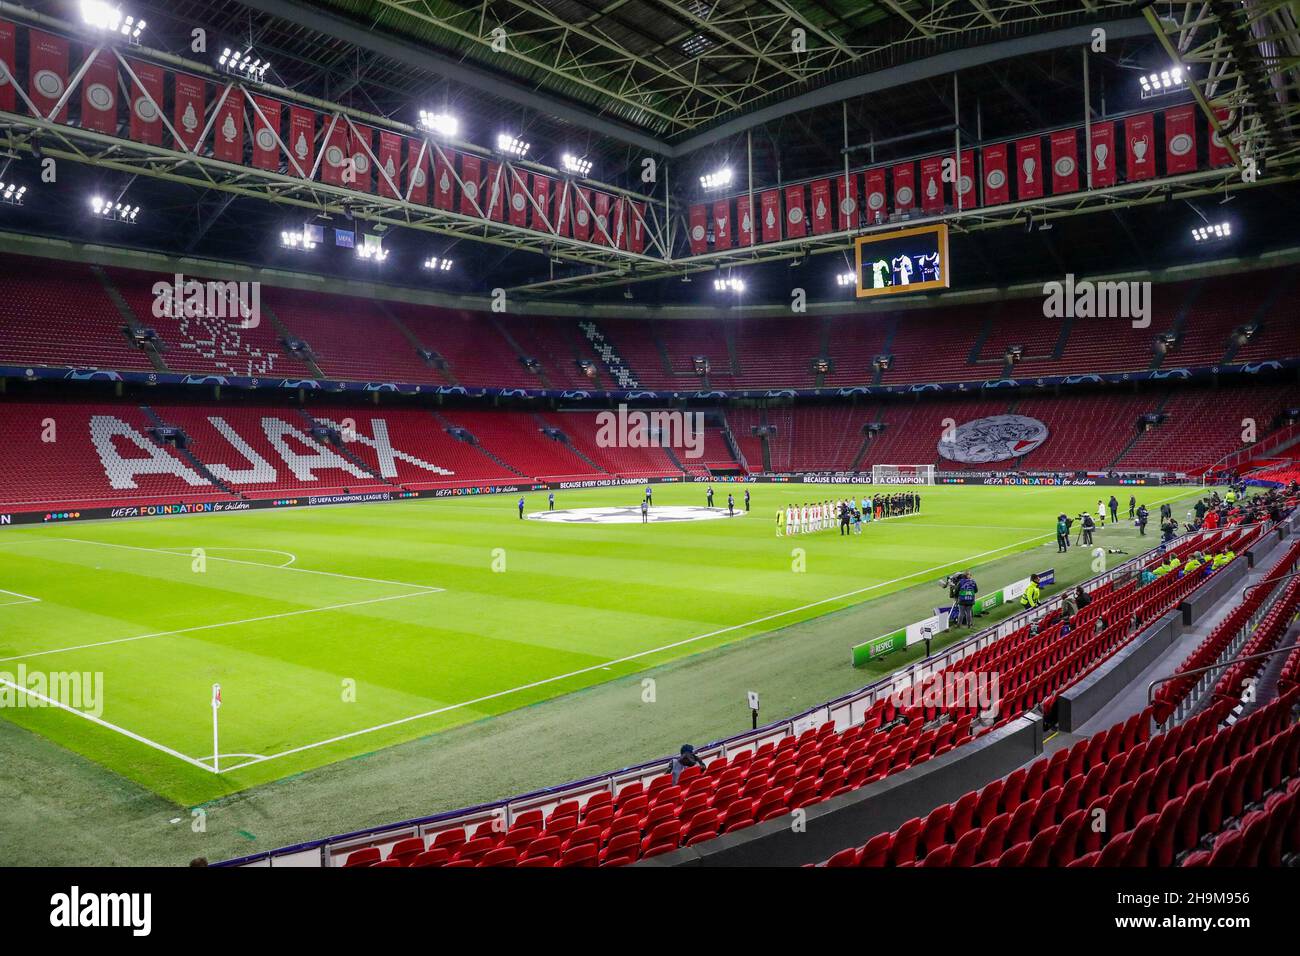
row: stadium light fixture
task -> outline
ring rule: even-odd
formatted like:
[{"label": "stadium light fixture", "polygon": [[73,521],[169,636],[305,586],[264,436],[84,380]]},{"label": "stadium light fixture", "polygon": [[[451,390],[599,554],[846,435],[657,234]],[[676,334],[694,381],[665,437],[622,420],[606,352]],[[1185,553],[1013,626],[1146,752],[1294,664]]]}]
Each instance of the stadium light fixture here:
[{"label": "stadium light fixture", "polygon": [[20,206],[24,203],[25,194],[27,190],[27,186],[18,186],[17,183],[0,181],[0,202],[11,205]]},{"label": "stadium light fixture", "polygon": [[733,177],[733,170],[729,167],[724,167],[712,172],[701,176],[700,179],[701,186],[706,190],[728,187],[732,181]]},{"label": "stadium light fixture", "polygon": [[316,248],[317,243],[307,235],[306,230],[283,230],[280,237],[282,246],[292,250],[310,251]]},{"label": "stadium light fixture", "polygon": [[562,157],[562,165],[567,171],[579,176],[585,177],[589,175],[593,167],[592,162],[585,158],[577,157],[569,153],[565,153]]},{"label": "stadium light fixture", "polygon": [[744,281],[738,278],[730,277],[732,278],[716,278],[714,281],[714,287],[716,291],[729,291],[737,294],[744,293],[746,286]]},{"label": "stadium light fixture", "polygon": [[262,82],[272,65],[270,61],[255,57],[251,49],[241,52],[236,48],[225,47],[218,61],[218,65],[221,69],[254,82]]},{"label": "stadium light fixture", "polygon": [[837,274],[836,279],[837,285],[841,287],[855,286],[857,281],[856,276],[853,272],[845,272]]},{"label": "stadium light fixture", "polygon": [[91,198],[91,207],[96,216],[106,220],[115,221],[128,224],[134,224],[140,212],[140,207],[117,201],[106,200],[97,195]]},{"label": "stadium light fixture", "polygon": [[435,112],[419,110],[419,125],[427,131],[437,135],[452,138],[459,136],[459,121],[456,116],[443,112]]},{"label": "stadium light fixture", "polygon": [[385,262],[389,255],[388,251],[383,248],[381,243],[363,241],[362,244],[356,247],[356,254],[359,259],[380,263]]},{"label": "stadium light fixture", "polygon": [[1232,236],[1231,222],[1224,222],[1211,225],[1209,224],[1193,228],[1191,231],[1194,241],[1198,243],[1206,243],[1226,240]]},{"label": "stadium light fixture", "polygon": [[522,158],[528,153],[531,144],[507,133],[501,133],[497,135],[496,145],[499,152],[517,156]]},{"label": "stadium light fixture", "polygon": [[1182,66],[1174,66],[1168,69],[1141,75],[1139,81],[1141,92],[1141,98],[1146,99],[1181,90],[1185,86],[1186,75]]},{"label": "stadium light fixture", "polygon": [[434,256],[429,258],[424,261],[423,266],[427,271],[449,272],[453,266],[453,260],[447,258]]},{"label": "stadium light fixture", "polygon": [[138,43],[146,24],[144,19],[136,20],[132,15],[124,15],[121,9],[102,0],[81,0],[80,7],[83,21],[90,26],[119,36],[133,43]]}]

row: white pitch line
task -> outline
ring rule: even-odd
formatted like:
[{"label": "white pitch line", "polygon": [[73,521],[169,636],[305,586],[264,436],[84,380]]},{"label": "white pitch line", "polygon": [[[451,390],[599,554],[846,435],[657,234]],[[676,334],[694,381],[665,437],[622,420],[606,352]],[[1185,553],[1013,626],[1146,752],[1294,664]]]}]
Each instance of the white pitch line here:
[{"label": "white pitch line", "polygon": [[[381,579],[310,569],[287,565],[281,566],[273,566],[257,562],[209,555],[209,559],[264,568],[271,568],[380,584],[422,589],[426,591],[437,592],[445,589],[425,585]],[[94,540],[62,537],[49,540],[99,545],[108,547],[186,557],[190,555],[173,550],[143,547]]]},{"label": "white pitch line", "polygon": [[21,600],[4,602],[0,603],[0,607],[26,604],[33,603],[40,603],[42,599],[10,590],[0,589],[0,593],[11,595]]},{"label": "white pitch line", "polygon": [[[213,547],[198,547],[189,549],[182,548],[168,549],[154,549],[165,553],[192,556],[193,550],[212,551],[235,551],[277,554],[288,558],[288,561],[280,565],[264,565],[265,567],[278,568],[285,568],[295,563],[297,559],[296,555],[290,552],[273,549],[230,547],[223,546]],[[217,560],[223,560],[218,556],[211,556]],[[257,562],[250,562],[257,565]]]},{"label": "white pitch line", "polygon": [[984,552],[839,595],[822,599],[797,607],[637,653],[538,681],[358,730],[255,759],[227,768],[228,772],[346,740],[352,738],[475,705],[620,664],[777,619],[915,578],[931,574],[953,566],[971,563],[978,559],[1043,539],[1053,537],[1053,531]]},{"label": "white pitch line", "polygon": [[134,740],[211,773],[214,771],[199,761],[164,745],[86,712],[78,710],[64,703],[0,677],[0,683],[52,706],[56,707]]},{"label": "white pitch line", "polygon": [[108,640],[17,655],[0,659],[0,663],[27,659],[55,654],[180,635],[234,626],[380,603],[441,592],[442,588],[428,590],[345,603],[271,614],[239,620],[213,623],[167,631]]}]

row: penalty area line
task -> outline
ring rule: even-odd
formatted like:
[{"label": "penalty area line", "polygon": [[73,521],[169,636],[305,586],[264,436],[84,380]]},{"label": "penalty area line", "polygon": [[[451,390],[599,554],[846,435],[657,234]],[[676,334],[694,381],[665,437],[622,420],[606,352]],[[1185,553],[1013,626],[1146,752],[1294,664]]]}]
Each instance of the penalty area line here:
[{"label": "penalty area line", "polygon": [[225,773],[351,739],[357,737],[472,706],[614,666],[771,621],[814,608],[957,566],[1054,536],[1053,531],[889,580],[713,631],[623,657],[457,703],[401,718],[243,762],[226,769]]},{"label": "penalty area line", "polygon": [[207,766],[197,759],[190,757],[162,744],[94,715],[77,709],[50,697],[0,677],[0,684],[11,688],[42,702],[48,706],[52,706],[87,720],[100,726],[206,771],[210,773],[214,772],[212,768]]}]

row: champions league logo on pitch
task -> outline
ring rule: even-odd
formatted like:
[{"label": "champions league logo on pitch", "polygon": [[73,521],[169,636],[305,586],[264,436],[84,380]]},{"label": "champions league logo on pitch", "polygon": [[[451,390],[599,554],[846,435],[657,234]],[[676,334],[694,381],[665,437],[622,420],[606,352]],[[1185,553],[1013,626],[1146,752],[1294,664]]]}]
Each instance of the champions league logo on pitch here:
[{"label": "champions league logo on pitch", "polygon": [[976,464],[1004,461],[1022,456],[1039,447],[1048,438],[1048,428],[1041,421],[1026,416],[1009,414],[986,417],[959,425],[951,436],[939,441],[938,453],[951,461]]}]

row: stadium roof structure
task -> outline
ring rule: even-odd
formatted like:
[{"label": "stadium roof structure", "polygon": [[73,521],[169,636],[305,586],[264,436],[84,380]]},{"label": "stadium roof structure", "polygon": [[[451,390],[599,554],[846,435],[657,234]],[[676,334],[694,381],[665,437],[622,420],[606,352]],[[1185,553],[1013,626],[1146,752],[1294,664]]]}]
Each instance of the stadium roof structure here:
[{"label": "stadium roof structure", "polygon": [[[364,123],[418,137],[417,111],[438,108],[463,118],[455,149],[493,158],[492,140],[504,128],[543,147],[527,158],[500,157],[510,170],[561,176],[560,151],[586,157],[594,167],[583,180],[610,194],[644,202],[648,247],[635,252],[374,195],[361,197],[324,184],[256,170],[233,171],[205,155],[148,147],[34,118],[2,117],[15,163],[32,150],[75,162],[59,201],[0,219],[0,228],[104,240],[102,225],[85,223],[85,190],[132,191],[148,220],[126,240],[162,251],[251,262],[281,254],[272,243],[289,217],[325,216],[413,234],[419,255],[455,255],[459,273],[442,281],[469,291],[500,286],[522,296],[579,299],[637,291],[638,301],[672,301],[689,274],[745,267],[775,276],[813,256],[835,263],[853,236],[847,231],[695,255],[685,249],[685,215],[700,174],[725,163],[735,167],[740,189],[759,190],[827,175],[861,162],[885,162],[1073,125],[1138,109],[1137,74],[1174,60],[1189,68],[1185,101],[1194,103],[1212,130],[1223,128],[1234,164],[1251,157],[1260,171],[1248,182],[1232,167],[946,214],[958,246],[996,282],[1062,272],[1062,252],[1046,239],[1016,243],[1014,255],[983,257],[979,234],[1010,225],[1032,230],[1070,219],[1068,247],[1114,250],[1110,266],[1149,267],[1170,228],[1169,202],[1214,202],[1265,185],[1272,199],[1244,196],[1237,210],[1295,221],[1298,28],[1291,5],[1282,1],[1134,3],[1122,0],[488,0],[475,4],[430,0],[141,0],[124,5],[150,25],[135,54],[226,83],[212,63],[222,43],[249,48],[275,65],[262,84],[266,94],[308,104],[343,123]],[[41,0],[28,9],[0,1],[0,16],[92,40],[71,3]],[[640,180],[645,157],[655,158],[658,174],[653,184]],[[343,274],[354,264],[321,261],[316,268]],[[193,52],[194,29],[206,30],[208,50]],[[1258,228],[1246,243],[1285,232]],[[1100,29],[1105,53],[1088,57]]]}]

